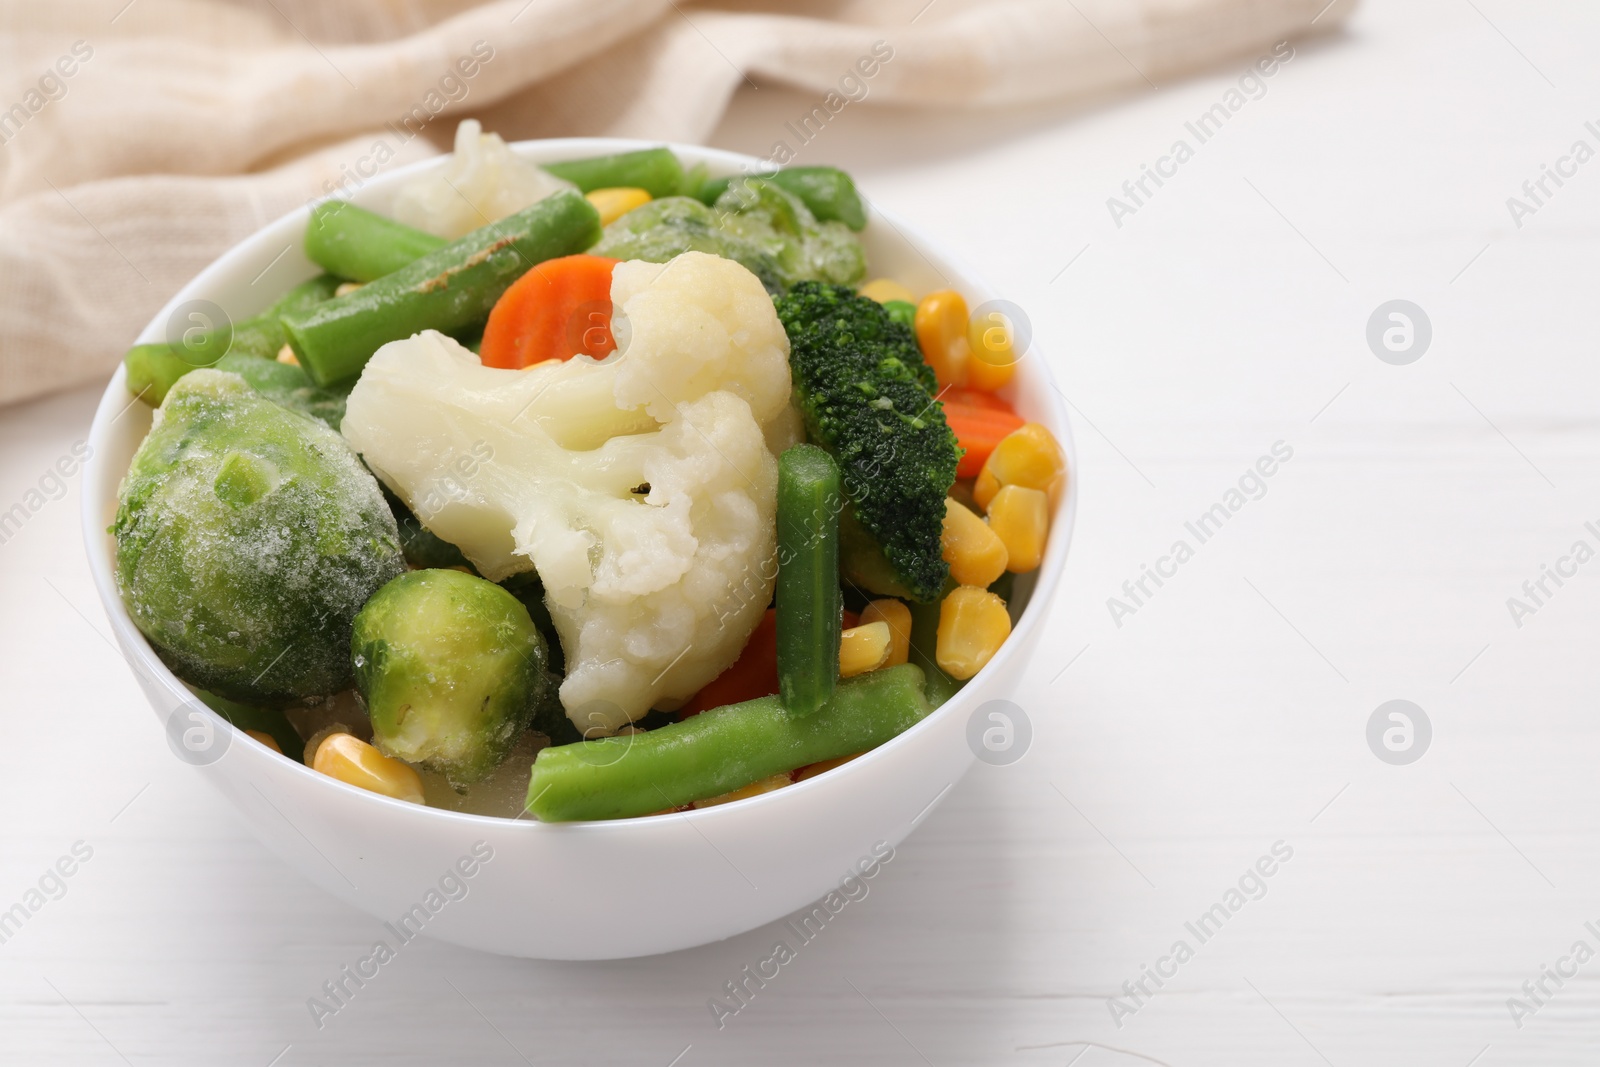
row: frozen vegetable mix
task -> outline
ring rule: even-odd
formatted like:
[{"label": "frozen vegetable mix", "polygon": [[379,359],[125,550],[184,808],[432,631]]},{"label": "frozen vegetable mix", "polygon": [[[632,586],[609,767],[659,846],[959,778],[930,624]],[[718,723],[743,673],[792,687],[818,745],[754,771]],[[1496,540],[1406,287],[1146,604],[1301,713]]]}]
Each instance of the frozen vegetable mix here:
[{"label": "frozen vegetable mix", "polygon": [[157,410],[122,485],[114,524],[117,586],[134,622],[174,673],[262,746],[319,774],[391,800],[483,815],[556,821],[632,818],[738,801],[825,773],[911,729],[996,663],[1036,572],[1059,546],[1050,529],[1070,472],[1060,443],[1018,403],[1015,363],[1026,353],[1004,313],[971,314],[961,291],[916,292],[917,278],[869,277],[867,248],[885,247],[848,173],[811,165],[752,175],[714,174],[661,146],[539,164],[469,119],[458,127],[454,153],[394,191],[323,203],[309,211],[303,253],[319,273],[250,315],[127,352],[128,392]]}]

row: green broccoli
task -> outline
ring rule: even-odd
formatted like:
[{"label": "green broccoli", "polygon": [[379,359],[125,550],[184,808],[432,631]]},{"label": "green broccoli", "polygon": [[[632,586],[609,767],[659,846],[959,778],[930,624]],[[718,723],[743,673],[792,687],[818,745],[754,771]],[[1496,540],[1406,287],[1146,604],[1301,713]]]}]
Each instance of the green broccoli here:
[{"label": "green broccoli", "polygon": [[839,463],[847,503],[841,518],[841,566],[849,580],[872,591],[927,602],[940,596],[950,570],[940,554],[945,498],[955,479],[960,450],[936,398],[937,384],[910,329],[895,320],[880,304],[845,287],[806,281],[774,300],[791,345],[790,364],[798,402],[811,440],[827,448]]}]

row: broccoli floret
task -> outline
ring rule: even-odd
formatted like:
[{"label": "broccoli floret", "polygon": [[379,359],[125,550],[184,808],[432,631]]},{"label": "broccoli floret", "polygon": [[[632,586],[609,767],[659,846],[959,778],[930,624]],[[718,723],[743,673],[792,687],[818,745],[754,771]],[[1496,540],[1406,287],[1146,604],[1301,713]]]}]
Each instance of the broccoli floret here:
[{"label": "broccoli floret", "polygon": [[[941,557],[941,536],[946,496],[955,479],[960,450],[935,397],[938,385],[909,328],[893,319],[881,305],[846,288],[808,281],[799,283],[774,302],[791,344],[790,365],[798,402],[811,439],[829,450],[840,465],[848,506],[843,517],[842,557],[847,576],[878,592],[906,596],[925,602],[939,597],[948,577],[948,566]],[[850,550],[857,534],[865,534],[868,552],[877,547],[888,567],[875,567]]]}]

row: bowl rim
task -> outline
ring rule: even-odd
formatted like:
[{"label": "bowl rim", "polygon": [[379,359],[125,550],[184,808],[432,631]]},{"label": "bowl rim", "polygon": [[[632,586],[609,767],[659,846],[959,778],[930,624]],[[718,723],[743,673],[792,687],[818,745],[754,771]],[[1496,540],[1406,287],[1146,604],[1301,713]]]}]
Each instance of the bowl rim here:
[{"label": "bowl rim", "polygon": [[[1027,605],[998,653],[951,698],[901,734],[835,768],[781,789],[706,808],[660,814],[708,823],[766,805],[795,802],[828,782],[866,773],[914,735],[931,729],[935,720],[970,714],[982,705],[962,698],[982,692],[981,680],[1008,669],[1029,635],[1042,627],[1059,585],[1076,520],[1079,469],[1069,413],[1061,390],[1034,337],[1019,363],[1016,383],[1037,377],[1045,388],[1036,390],[1067,462],[1067,485],[1052,509],[1050,535]],[[98,403],[89,431],[91,477],[84,478],[79,490],[85,548],[96,590],[131,670],[157,685],[180,706],[196,701],[192,691],[168,669],[130,618],[115,585],[113,540],[99,522],[108,502],[97,490],[106,481],[113,501],[127,470],[103,474],[113,422],[137,401],[125,388],[125,367],[119,363]],[[370,177],[356,186],[310,200],[276,218],[230,247],[179,289],[140,332],[135,344],[161,340],[163,323],[181,303],[196,298],[258,257],[272,235],[292,231],[291,247],[301,239],[312,207],[323,200],[369,200],[428,170],[444,166],[452,155],[447,152]],[[344,783],[290,758],[288,773],[303,775],[308,788],[341,791],[358,803],[387,804],[465,828],[492,827],[503,833],[520,823],[527,833],[629,833],[659,821],[656,815],[619,819],[555,822],[463,812],[405,802]],[[539,162],[665,146],[690,165],[706,162],[714,177],[772,169],[758,157],[716,148],[655,140],[608,137],[569,137],[511,142],[513,152]],[[995,299],[995,290],[940,243],[862,195],[868,214],[867,234],[878,220],[941,275],[937,260],[957,276],[950,281],[968,298]],[[245,732],[212,711],[218,725],[240,736]],[[913,821],[913,826],[948,792],[952,782]]]}]

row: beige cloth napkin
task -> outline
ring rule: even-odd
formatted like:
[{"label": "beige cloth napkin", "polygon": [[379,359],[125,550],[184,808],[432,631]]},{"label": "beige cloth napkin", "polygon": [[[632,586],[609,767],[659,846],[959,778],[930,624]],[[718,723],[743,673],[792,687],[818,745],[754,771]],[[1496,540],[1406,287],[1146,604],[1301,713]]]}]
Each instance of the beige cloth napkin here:
[{"label": "beige cloth napkin", "polygon": [[0,0],[0,404],[107,377],[136,333],[176,290],[222,251],[279,215],[330,190],[446,149],[458,119],[473,116],[508,140],[559,135],[612,135],[693,142],[705,139],[740,86],[783,83],[813,94],[824,109],[891,103],[951,108],[1006,106],[1147,85],[1342,22],[1356,0],[1031,0],[512,0],[476,5],[463,0],[268,0],[238,4],[219,0]]}]

